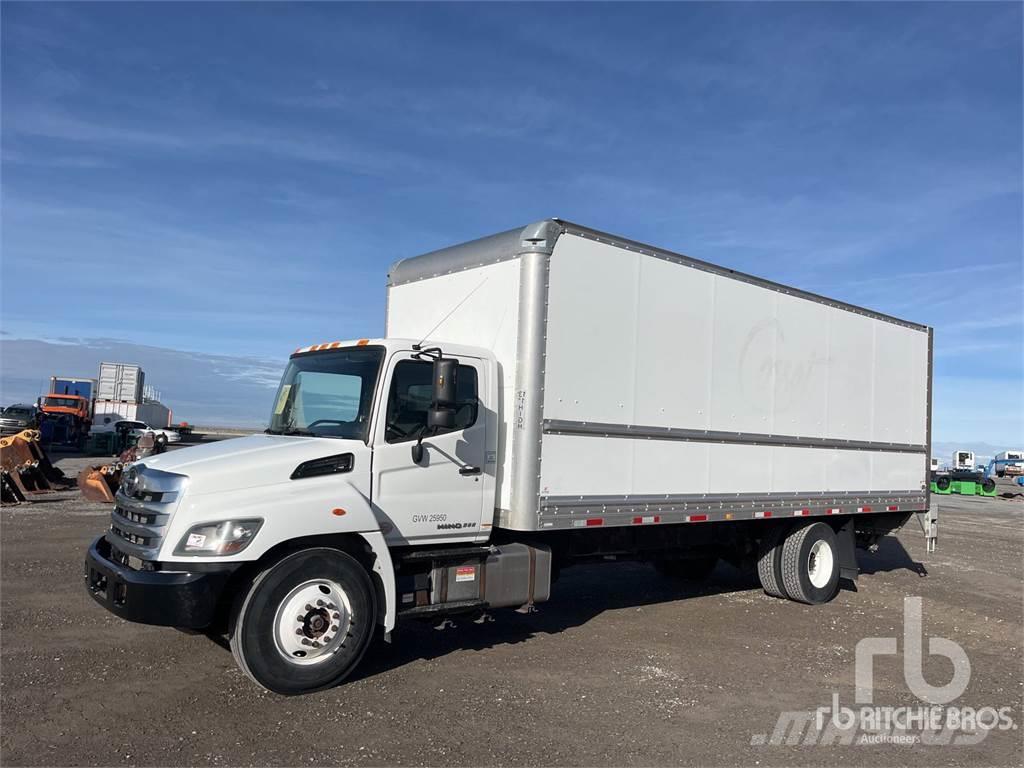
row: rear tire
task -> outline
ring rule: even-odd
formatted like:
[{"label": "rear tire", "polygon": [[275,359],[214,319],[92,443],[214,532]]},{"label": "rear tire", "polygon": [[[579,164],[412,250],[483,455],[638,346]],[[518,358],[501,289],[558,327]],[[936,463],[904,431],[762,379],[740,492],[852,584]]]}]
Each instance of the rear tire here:
[{"label": "rear tire", "polygon": [[827,602],[834,597],[838,589],[840,569],[836,534],[830,526],[822,522],[814,522],[796,529],[787,536],[782,548],[782,575],[784,588],[790,599],[808,604],[819,604]]},{"label": "rear tire", "polygon": [[987,493],[992,493],[995,489],[996,486],[995,481],[991,478],[986,478],[982,480],[981,485],[982,490]]},{"label": "rear tire", "polygon": [[782,577],[782,554],[783,542],[786,531],[784,526],[775,523],[770,529],[762,540],[757,565],[758,576],[763,589],[769,596],[780,598],[787,598]]},{"label": "rear tire", "polygon": [[375,593],[369,574],[354,557],[335,549],[315,548],[292,554],[265,569],[257,576],[233,615],[229,633],[230,646],[238,666],[259,685],[280,694],[292,695],[325,689],[338,684],[355,669],[373,637],[376,616]]},{"label": "rear tire", "polygon": [[936,488],[940,491],[945,491],[949,489],[951,485],[951,481],[948,476],[944,476],[936,479]]}]

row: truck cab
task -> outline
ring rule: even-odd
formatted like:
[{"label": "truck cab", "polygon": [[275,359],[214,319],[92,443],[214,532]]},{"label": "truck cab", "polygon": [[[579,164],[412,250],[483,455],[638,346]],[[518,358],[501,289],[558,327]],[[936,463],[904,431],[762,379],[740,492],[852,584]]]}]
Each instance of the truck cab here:
[{"label": "truck cab", "polygon": [[[402,339],[376,339],[315,345],[297,350],[291,357],[274,402],[267,435],[316,438],[325,449],[351,451],[354,463],[347,482],[356,485],[372,498],[382,531],[390,546],[459,541],[486,541],[494,509],[498,393],[494,357],[486,350],[458,345],[425,343]],[[451,423],[431,424],[435,360],[450,359],[455,374],[453,398],[446,406]],[[439,512],[424,513],[423,498],[428,496]]]},{"label": "truck cab", "polygon": [[[486,349],[404,339],[365,339],[300,347],[291,356],[274,399],[266,432],[150,457],[129,467],[118,492],[110,530],[92,544],[85,566],[89,591],[112,611],[131,620],[198,629],[214,623],[223,611],[222,597],[234,583],[256,579],[262,566],[329,545],[338,556],[359,562],[373,589],[360,590],[361,579],[335,563],[332,569],[351,575],[351,583],[318,581],[335,606],[348,605],[337,620],[393,629],[400,599],[411,609],[425,600],[414,575],[406,580],[404,596],[396,593],[403,569],[393,558],[438,546],[474,552],[480,564],[480,546],[489,539],[494,515],[497,464],[496,437],[501,427],[496,362]],[[297,612],[277,646],[297,637],[318,647],[288,646],[284,654],[293,661],[279,673],[263,670],[256,677],[264,686],[288,692],[293,663],[302,654],[304,672],[314,672],[310,661],[335,638],[309,629],[318,619],[314,598],[304,595],[287,612]],[[247,667],[259,666],[262,653],[254,650]],[[526,594],[507,599],[518,605],[526,601]]]},{"label": "truck cab", "polygon": [[72,394],[49,394],[40,399],[39,420],[44,442],[82,445],[91,428],[91,401],[84,396]]}]

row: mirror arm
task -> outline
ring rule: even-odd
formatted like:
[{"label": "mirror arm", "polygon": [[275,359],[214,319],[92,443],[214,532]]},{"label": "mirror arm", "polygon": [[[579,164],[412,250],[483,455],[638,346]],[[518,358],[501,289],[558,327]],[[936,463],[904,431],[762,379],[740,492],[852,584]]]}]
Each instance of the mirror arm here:
[{"label": "mirror arm", "polygon": [[[411,453],[414,464],[418,465],[421,463],[424,456],[424,450],[422,444],[424,437],[427,436],[430,427],[425,427],[420,431],[415,444],[411,446]],[[436,428],[432,431],[436,432]]]}]

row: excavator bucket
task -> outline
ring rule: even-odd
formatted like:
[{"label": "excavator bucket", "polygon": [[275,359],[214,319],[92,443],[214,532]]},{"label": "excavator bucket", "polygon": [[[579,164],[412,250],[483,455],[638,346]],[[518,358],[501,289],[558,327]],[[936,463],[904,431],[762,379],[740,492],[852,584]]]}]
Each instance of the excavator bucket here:
[{"label": "excavator bucket", "polygon": [[68,480],[61,471],[53,466],[42,447],[39,440],[40,434],[37,430],[25,430],[12,436],[0,438],[0,501],[5,504],[22,503],[31,495],[47,493],[68,486]]},{"label": "excavator bucket", "polygon": [[115,474],[110,465],[105,465],[86,468],[81,471],[77,478],[77,484],[83,495],[88,501],[114,503],[114,494],[120,481],[120,470],[116,470],[116,482]]},{"label": "excavator bucket", "polygon": [[120,484],[124,468],[129,464],[143,457],[145,453],[139,451],[135,446],[121,453],[117,460],[109,464],[90,467],[83,470],[78,474],[77,483],[84,497],[90,501],[111,503],[115,501],[115,495]]}]

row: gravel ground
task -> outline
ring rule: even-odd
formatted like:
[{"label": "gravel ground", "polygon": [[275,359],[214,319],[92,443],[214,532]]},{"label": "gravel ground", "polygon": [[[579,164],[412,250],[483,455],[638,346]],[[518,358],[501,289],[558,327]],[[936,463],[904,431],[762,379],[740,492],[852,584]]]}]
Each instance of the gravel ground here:
[{"label": "gravel ground", "polygon": [[[1022,730],[992,731],[980,743],[939,746],[759,744],[770,739],[782,712],[828,706],[835,692],[844,706],[854,701],[854,648],[859,639],[875,636],[903,637],[903,596],[922,596],[925,635],[947,637],[964,647],[971,664],[970,685],[955,705],[1010,707],[1016,725],[1024,719],[1022,653],[1024,578],[1024,502],[1016,499],[942,498],[939,550],[929,556],[916,521],[861,560],[863,576],[828,605],[813,608],[766,597],[751,578],[721,564],[709,583],[690,588],[660,578],[649,567],[630,563],[570,568],[555,586],[552,600],[530,615],[496,611],[495,622],[439,631],[423,624],[400,628],[392,645],[373,648],[357,678],[331,691],[288,699],[261,691],[237,670],[229,652],[206,637],[122,622],[93,603],[82,586],[82,561],[89,538],[104,530],[108,508],[65,493],[2,511],[2,596],[0,600],[2,729],[0,759],[3,765],[355,764],[360,765],[1022,765]],[[897,656],[879,658],[875,664],[874,705],[916,706]],[[923,673],[935,686],[949,681],[953,668],[940,657],[929,656]],[[86,461],[63,457],[58,464],[71,475]]]}]

